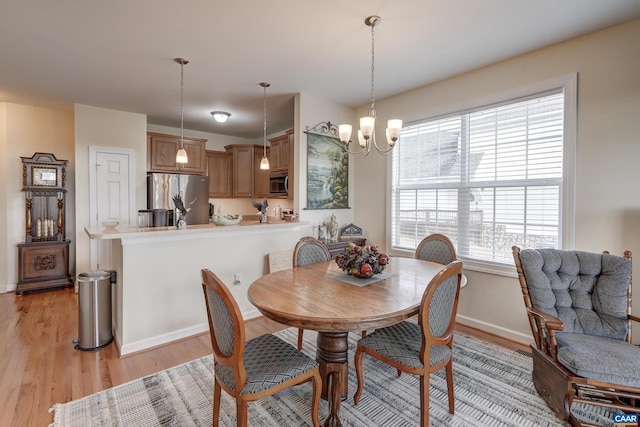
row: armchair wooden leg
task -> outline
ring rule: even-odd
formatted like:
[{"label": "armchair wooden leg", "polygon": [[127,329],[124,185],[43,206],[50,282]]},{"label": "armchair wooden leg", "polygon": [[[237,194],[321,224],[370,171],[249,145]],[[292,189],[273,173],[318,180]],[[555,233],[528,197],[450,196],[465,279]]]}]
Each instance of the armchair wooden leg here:
[{"label": "armchair wooden leg", "polygon": [[420,426],[425,427],[429,427],[429,397],[430,374],[427,372],[420,376],[420,381],[419,385],[420,389]]},{"label": "armchair wooden leg", "polygon": [[298,328],[298,336],[297,345],[297,349],[300,350],[302,349],[303,338],[303,334],[304,330],[302,328]]},{"label": "armchair wooden leg", "polygon": [[322,380],[319,371],[311,378],[313,390],[312,401],[311,415],[312,421],[314,427],[320,427],[319,417],[319,413],[320,399],[322,388]]},{"label": "armchair wooden leg", "polygon": [[236,400],[237,412],[237,427],[248,427],[248,403],[240,397]]}]

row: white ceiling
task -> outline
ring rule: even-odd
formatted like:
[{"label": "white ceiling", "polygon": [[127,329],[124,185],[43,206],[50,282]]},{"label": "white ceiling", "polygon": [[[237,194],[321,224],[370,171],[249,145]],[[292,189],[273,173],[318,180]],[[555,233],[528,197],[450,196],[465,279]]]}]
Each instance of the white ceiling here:
[{"label": "white ceiling", "polygon": [[[65,0],[0,0],[0,100],[69,109],[75,103],[146,114],[149,123],[180,128],[180,67],[173,59],[180,56],[191,62],[184,69],[185,128],[256,139],[263,134],[262,81],[272,84],[267,91],[268,134],[293,126],[293,95],[300,92],[352,107],[368,104],[370,93],[370,29],[363,22],[368,15],[380,15],[383,21],[375,29],[375,95],[380,99],[574,37],[640,17],[640,0],[322,0],[253,0],[225,1],[203,0],[113,0],[109,1]],[[215,124],[209,112],[220,109],[233,114],[226,124]]]}]

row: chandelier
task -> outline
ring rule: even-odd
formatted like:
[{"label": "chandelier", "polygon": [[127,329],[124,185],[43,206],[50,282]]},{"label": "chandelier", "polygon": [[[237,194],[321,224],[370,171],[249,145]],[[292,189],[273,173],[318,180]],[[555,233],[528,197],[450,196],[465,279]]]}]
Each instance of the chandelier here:
[{"label": "chandelier", "polygon": [[180,94],[181,114],[181,131],[180,146],[177,152],[176,157],[176,163],[184,164],[188,163],[188,158],[186,150],[184,148],[184,118],[183,95],[183,70],[184,66],[190,62],[188,60],[181,58],[175,58],[175,62],[181,65],[181,90]]},{"label": "chandelier", "polygon": [[271,84],[264,82],[258,84],[264,89],[263,106],[263,158],[261,159],[260,166],[260,170],[269,170],[270,168],[269,161],[266,155],[267,129],[267,115],[266,90]]},{"label": "chandelier", "polygon": [[375,51],[374,36],[374,27],[381,22],[381,17],[375,16],[370,16],[365,19],[365,24],[371,28],[371,105],[367,116],[360,118],[360,130],[358,130],[358,143],[360,148],[354,151],[350,150],[352,127],[350,124],[342,124],[338,126],[340,139],[344,144],[344,150],[352,154],[357,154],[361,153],[367,156],[371,150],[372,145],[380,154],[387,154],[393,149],[400,135],[402,127],[402,120],[398,119],[388,119],[386,133],[387,142],[386,147],[379,147],[376,141],[375,134],[375,122],[376,116],[375,107],[374,80]]}]

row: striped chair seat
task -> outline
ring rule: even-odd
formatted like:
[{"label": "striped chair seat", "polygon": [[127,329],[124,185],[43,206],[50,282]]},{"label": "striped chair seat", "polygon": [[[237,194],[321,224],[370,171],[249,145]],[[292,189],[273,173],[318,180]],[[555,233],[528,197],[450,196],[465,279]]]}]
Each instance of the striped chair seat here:
[{"label": "striped chair seat", "polygon": [[[423,364],[420,359],[420,352],[422,341],[422,337],[420,328],[415,322],[405,321],[388,327],[379,329],[360,340],[361,345],[377,353],[394,361],[415,369],[423,369]],[[451,354],[450,348],[446,346],[438,347],[431,347],[430,365],[434,366],[441,363],[447,359]]]},{"label": "striped chair seat", "polygon": [[[315,368],[319,364],[281,339],[271,334],[267,334],[251,340],[246,343],[244,357],[244,362],[247,375],[247,382],[240,394],[256,393],[271,388],[276,385],[296,377]],[[224,366],[216,365],[217,377],[229,388],[236,391],[232,366]]]}]

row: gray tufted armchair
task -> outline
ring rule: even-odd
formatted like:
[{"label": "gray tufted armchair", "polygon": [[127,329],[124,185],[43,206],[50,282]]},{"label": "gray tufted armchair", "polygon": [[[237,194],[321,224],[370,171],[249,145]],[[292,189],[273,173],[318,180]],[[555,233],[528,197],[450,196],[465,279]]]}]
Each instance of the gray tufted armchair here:
[{"label": "gray tufted armchair", "polygon": [[246,427],[248,422],[247,402],[272,395],[286,388],[308,381],[312,381],[313,391],[311,414],[313,426],[320,427],[318,414],[322,384],[318,363],[297,350],[289,344],[272,334],[266,334],[245,342],[244,322],[237,304],[231,293],[221,280],[211,271],[202,269],[202,284],[206,305],[214,357],[213,427],[217,427],[219,422],[221,391],[223,389],[236,399],[237,426]]},{"label": "gray tufted armchair", "polygon": [[[330,261],[332,257],[326,246],[320,241],[312,237],[306,236],[308,237],[302,237],[297,243],[293,252],[293,266],[298,267],[323,262]],[[301,350],[302,346],[304,329],[299,328],[297,346],[298,350]]]},{"label": "gray tufted armchair", "polygon": [[625,257],[585,252],[550,249],[521,249],[514,245],[513,255],[536,347],[532,346],[533,360],[533,378],[536,389],[561,419],[568,420],[573,425],[582,425],[570,408],[576,402],[608,407],[615,410],[640,413],[640,348],[631,344],[631,323],[640,319],[631,314],[631,252],[625,252]]}]

